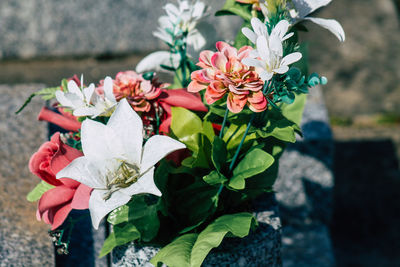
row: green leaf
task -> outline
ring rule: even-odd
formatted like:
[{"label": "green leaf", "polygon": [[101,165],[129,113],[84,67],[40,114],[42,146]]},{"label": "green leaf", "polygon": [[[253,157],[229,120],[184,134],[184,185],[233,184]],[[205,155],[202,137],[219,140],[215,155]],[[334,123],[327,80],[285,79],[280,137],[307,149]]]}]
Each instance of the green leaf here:
[{"label": "green leaf", "polygon": [[290,104],[283,104],[280,108],[284,117],[298,125],[300,125],[303,114],[304,109],[307,97],[305,94],[299,94],[297,95],[296,95],[294,103]]},{"label": "green leaf", "polygon": [[213,164],[217,170],[217,171],[221,173],[225,164],[226,164],[227,158],[227,151],[225,142],[220,138],[217,136],[215,136],[212,145],[212,153],[211,157]]},{"label": "green leaf", "polygon": [[172,115],[171,130],[176,137],[183,143],[188,147],[188,149],[194,152],[198,152],[200,148],[199,145],[199,138],[198,134],[203,132],[203,123],[201,119],[197,115],[190,111],[186,109],[179,107],[171,107]]},{"label": "green leaf", "polygon": [[150,262],[157,267],[163,263],[170,267],[191,267],[190,261],[190,257],[193,246],[199,234],[186,234],[179,237],[169,244],[161,249],[152,259]]},{"label": "green leaf", "polygon": [[228,179],[223,175],[217,171],[214,170],[207,175],[203,177],[203,180],[210,185],[218,185],[223,183],[227,181]]},{"label": "green leaf", "polygon": [[127,223],[129,224],[124,224],[123,226],[117,225],[113,227],[113,231],[107,238],[104,242],[102,249],[101,249],[99,257],[103,257],[104,256],[111,252],[115,247],[126,244],[126,243],[139,239],[141,235],[137,228],[133,224]]},{"label": "green leaf", "polygon": [[271,155],[264,151],[260,149],[256,148],[249,152],[239,163],[233,172],[233,176],[228,184],[231,188],[240,190],[245,188],[245,179],[249,178],[255,175],[263,172],[267,169],[274,163],[274,159]]},{"label": "green leaf", "polygon": [[252,7],[252,5],[239,3],[235,0],[227,0],[221,10],[217,11],[215,15],[217,16],[232,15],[237,15],[248,21],[250,21],[252,17],[251,13]]},{"label": "green leaf", "polygon": [[141,239],[144,241],[149,241],[157,235],[159,227],[158,210],[158,202],[154,204],[150,205],[145,201],[150,197],[144,194],[142,195],[137,195],[133,196],[131,201],[127,204],[120,207],[111,212],[107,218],[108,222],[116,226],[120,225],[124,223],[128,222],[134,225],[138,230],[141,234]]},{"label": "green leaf", "polygon": [[256,225],[256,221],[253,215],[249,213],[240,213],[236,214],[226,215],[220,217],[208,226],[199,234],[195,234],[195,233],[182,235],[160,250],[154,258],[149,262],[156,266],[160,266],[164,264],[170,267],[200,267],[206,257],[212,248],[218,247],[226,235],[242,238],[248,235],[251,229]]},{"label": "green leaf", "polygon": [[235,39],[234,46],[235,48],[239,49],[244,46],[251,46],[253,45],[251,41],[243,34],[241,29],[245,27],[249,28],[251,29],[252,27],[249,21],[244,21],[244,22],[240,28],[237,34]]},{"label": "green leaf", "polygon": [[27,200],[30,202],[34,202],[40,199],[43,194],[49,190],[55,188],[55,186],[49,184],[43,181],[41,181],[27,196]]},{"label": "green leaf", "polygon": [[239,214],[225,215],[217,219],[203,230],[198,236],[196,241],[193,246],[190,257],[191,261],[190,267],[200,267],[206,257],[212,248],[218,247],[221,243],[224,237],[228,234],[231,236],[242,238],[248,235],[250,231],[253,227],[255,225],[256,221],[253,215],[249,213],[237,213]]},{"label": "green leaf", "polygon": [[46,88],[42,89],[41,90],[30,95],[26,101],[24,103],[15,113],[15,114],[19,114],[32,100],[35,96],[42,96],[42,99],[45,100],[50,100],[55,98],[55,92],[61,89],[60,87],[54,87],[50,88]]}]

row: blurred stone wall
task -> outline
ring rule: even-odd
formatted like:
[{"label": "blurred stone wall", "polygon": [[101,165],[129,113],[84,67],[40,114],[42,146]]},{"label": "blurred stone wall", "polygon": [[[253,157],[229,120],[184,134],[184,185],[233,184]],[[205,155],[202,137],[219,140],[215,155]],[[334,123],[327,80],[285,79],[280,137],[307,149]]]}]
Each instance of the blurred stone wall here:
[{"label": "blurred stone wall", "polygon": [[[76,0],[0,0],[0,59],[17,58],[28,59],[38,57],[69,56],[78,56],[114,54],[143,53],[167,47],[156,38],[151,34],[158,26],[158,17],[165,13],[162,7],[168,1],[164,0]],[[218,40],[233,39],[241,24],[241,19],[236,17],[214,17],[213,14],[226,2],[222,0],[205,0],[211,7],[210,16],[200,23],[198,27],[208,40],[208,46],[212,46]]]}]

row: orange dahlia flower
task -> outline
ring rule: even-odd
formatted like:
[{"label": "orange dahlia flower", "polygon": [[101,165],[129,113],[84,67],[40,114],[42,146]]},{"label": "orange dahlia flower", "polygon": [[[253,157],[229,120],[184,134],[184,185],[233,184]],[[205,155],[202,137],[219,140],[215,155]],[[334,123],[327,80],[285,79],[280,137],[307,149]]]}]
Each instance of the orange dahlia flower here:
[{"label": "orange dahlia flower", "polygon": [[239,50],[224,42],[217,42],[216,45],[218,52],[206,51],[201,51],[198,66],[203,68],[192,73],[191,77],[192,81],[188,87],[188,92],[198,92],[206,88],[205,97],[208,104],[211,104],[228,94],[227,101],[227,105],[229,110],[234,113],[239,113],[244,107],[247,104],[252,111],[259,112],[266,110],[268,102],[262,92],[264,83],[255,71],[253,67],[248,67],[241,62],[244,58],[248,57],[253,48],[249,46],[243,47]]}]

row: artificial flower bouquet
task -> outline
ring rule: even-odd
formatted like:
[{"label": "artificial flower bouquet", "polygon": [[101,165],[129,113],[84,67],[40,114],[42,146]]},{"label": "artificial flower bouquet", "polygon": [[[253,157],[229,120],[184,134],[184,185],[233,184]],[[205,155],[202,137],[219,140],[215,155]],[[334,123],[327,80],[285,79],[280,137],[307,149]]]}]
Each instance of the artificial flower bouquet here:
[{"label": "artificial flower bouquet", "polygon": [[[196,28],[196,23],[209,11],[203,2],[182,1],[176,5],[169,3],[164,8],[167,14],[159,18],[160,26],[154,34],[168,45],[169,50],[152,53],[138,64],[137,69],[118,73],[115,78],[107,77],[96,84],[85,85],[83,78],[74,77],[63,80],[61,86],[43,89],[30,97],[24,106],[36,95],[52,101],[53,105],[42,109],[38,118],[58,125],[67,131],[63,133],[56,132],[32,157],[29,163],[30,170],[42,180],[28,196],[28,201],[38,201],[37,218],[51,225],[51,234],[60,253],[67,253],[69,241],[61,234],[66,230],[73,231],[66,218],[72,209],[89,209],[93,226],[96,230],[102,220],[112,225],[112,231],[104,243],[100,256],[106,255],[114,248],[132,241],[159,246],[161,251],[150,262],[157,266],[163,263],[169,266],[200,266],[212,248],[219,246],[225,237],[245,237],[258,225],[248,204],[263,193],[271,192],[277,175],[279,158],[287,142],[296,142],[296,133],[302,135],[299,126],[307,90],[318,84],[325,84],[327,79],[315,73],[308,75],[306,61],[302,60],[305,49],[298,42],[299,31],[304,29],[302,21],[309,20],[329,29],[343,42],[345,36],[340,24],[334,20],[307,17],[311,12],[331,1],[301,0],[228,0],[217,15],[234,14],[244,18],[244,25],[234,42],[216,42],[216,50],[202,50],[197,63],[188,53],[188,46],[198,50],[206,44],[206,40]],[[159,82],[154,70],[173,73],[173,84]]]}]

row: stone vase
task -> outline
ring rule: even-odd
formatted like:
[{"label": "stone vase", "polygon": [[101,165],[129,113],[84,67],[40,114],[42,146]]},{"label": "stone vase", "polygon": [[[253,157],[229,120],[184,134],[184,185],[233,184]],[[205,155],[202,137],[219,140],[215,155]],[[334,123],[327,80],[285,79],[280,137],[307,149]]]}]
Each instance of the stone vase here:
[{"label": "stone vase", "polygon": [[[202,266],[209,267],[245,267],[250,266],[254,267],[261,266],[266,266],[277,267],[282,266],[281,253],[281,223],[278,212],[278,208],[274,194],[266,194],[257,199],[254,203],[254,214],[259,224],[256,230],[248,236],[244,238],[225,238],[220,246],[212,250],[205,260]],[[156,255],[159,250],[157,247],[141,246],[133,242],[129,244],[114,249],[111,262],[113,267],[131,266],[138,267],[149,267],[154,265],[149,263],[152,257]]]}]

